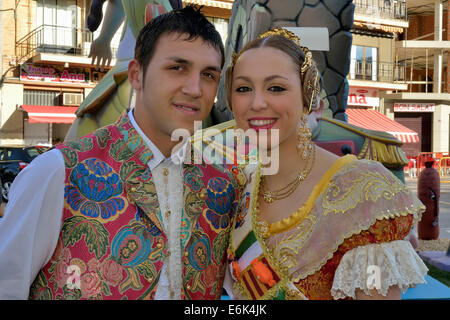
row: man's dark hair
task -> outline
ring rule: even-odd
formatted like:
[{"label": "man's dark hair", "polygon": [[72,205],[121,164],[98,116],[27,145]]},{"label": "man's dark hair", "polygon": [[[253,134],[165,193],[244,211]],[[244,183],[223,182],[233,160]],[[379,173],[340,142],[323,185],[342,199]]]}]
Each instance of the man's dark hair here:
[{"label": "man's dark hair", "polygon": [[155,51],[158,39],[164,34],[173,34],[186,35],[185,41],[193,41],[200,37],[208,44],[217,49],[220,53],[222,58],[221,63],[221,67],[223,67],[225,58],[224,55],[224,48],[221,37],[213,24],[209,22],[201,12],[202,6],[197,9],[193,5],[189,5],[184,8],[168,12],[164,14],[160,15],[153,19],[141,29],[136,41],[135,52],[135,58],[143,69],[143,79],[145,79],[146,70]]}]

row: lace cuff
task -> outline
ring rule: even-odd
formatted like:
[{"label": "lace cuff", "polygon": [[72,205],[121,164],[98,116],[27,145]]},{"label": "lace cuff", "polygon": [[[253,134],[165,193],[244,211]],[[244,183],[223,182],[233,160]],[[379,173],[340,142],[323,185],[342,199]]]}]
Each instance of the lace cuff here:
[{"label": "lace cuff", "polygon": [[428,269],[408,241],[400,240],[376,244],[371,244],[357,247],[349,251],[343,256],[335,274],[331,294],[334,299],[340,299],[348,297],[355,299],[355,289],[360,288],[365,294],[370,295],[369,291],[373,289],[377,290],[379,294],[386,296],[390,286],[398,286],[404,293],[408,288],[413,287],[420,283],[425,283],[425,276]]}]

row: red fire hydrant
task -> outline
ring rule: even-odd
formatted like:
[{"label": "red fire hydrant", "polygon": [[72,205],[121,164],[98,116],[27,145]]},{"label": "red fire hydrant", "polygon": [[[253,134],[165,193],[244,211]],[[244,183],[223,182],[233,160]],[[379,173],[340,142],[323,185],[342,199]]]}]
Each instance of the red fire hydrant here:
[{"label": "red fire hydrant", "polygon": [[420,174],[418,178],[418,197],[425,206],[427,210],[422,214],[422,218],[418,224],[418,238],[424,240],[435,240],[439,238],[439,209],[440,187],[440,180],[439,173],[433,167],[435,160],[429,156],[425,161],[425,169]]}]

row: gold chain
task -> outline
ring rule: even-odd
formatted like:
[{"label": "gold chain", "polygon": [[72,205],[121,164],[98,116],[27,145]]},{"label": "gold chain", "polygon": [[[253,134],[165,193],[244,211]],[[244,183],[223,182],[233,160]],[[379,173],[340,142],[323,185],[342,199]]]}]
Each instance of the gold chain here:
[{"label": "gold chain", "polygon": [[315,143],[313,145],[313,150],[308,154],[308,158],[306,162],[305,167],[295,178],[294,180],[289,183],[285,186],[278,190],[270,191],[266,190],[266,184],[265,176],[261,176],[261,186],[263,198],[266,203],[272,203],[276,200],[284,199],[292,194],[300,184],[304,180],[305,180],[311,171],[315,161],[316,151]]}]

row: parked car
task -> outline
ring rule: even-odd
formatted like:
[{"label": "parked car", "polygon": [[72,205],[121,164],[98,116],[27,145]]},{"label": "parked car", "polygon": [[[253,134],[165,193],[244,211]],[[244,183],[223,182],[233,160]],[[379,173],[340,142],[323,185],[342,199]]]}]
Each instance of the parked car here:
[{"label": "parked car", "polygon": [[9,197],[9,190],[13,181],[20,171],[26,167],[34,158],[48,150],[48,147],[38,146],[0,146],[0,170],[1,192],[1,196],[6,203]]}]

